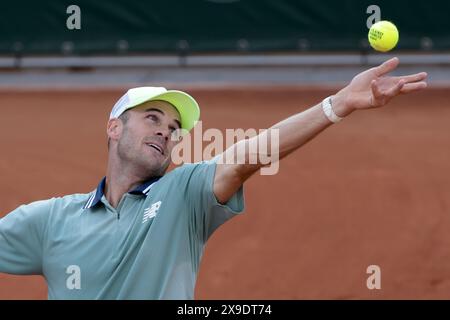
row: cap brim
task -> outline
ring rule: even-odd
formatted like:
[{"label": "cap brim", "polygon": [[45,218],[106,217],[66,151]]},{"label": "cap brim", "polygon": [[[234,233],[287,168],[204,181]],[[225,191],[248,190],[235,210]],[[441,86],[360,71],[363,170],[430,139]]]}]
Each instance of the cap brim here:
[{"label": "cap brim", "polygon": [[181,121],[181,128],[185,130],[190,131],[196,124],[200,117],[200,109],[197,102],[193,97],[186,93],[178,90],[170,90],[143,101],[136,102],[131,105],[129,105],[127,109],[133,108],[145,102],[158,100],[165,101],[171,104],[176,108],[180,115]]}]

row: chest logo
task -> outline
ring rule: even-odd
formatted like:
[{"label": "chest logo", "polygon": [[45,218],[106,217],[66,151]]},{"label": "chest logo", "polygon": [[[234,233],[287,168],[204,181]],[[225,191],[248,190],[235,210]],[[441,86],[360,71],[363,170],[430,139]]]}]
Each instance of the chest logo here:
[{"label": "chest logo", "polygon": [[144,212],[142,223],[144,223],[156,216],[157,212],[158,211],[160,207],[162,202],[161,201],[157,201],[159,202],[154,203],[148,208],[145,209]]}]

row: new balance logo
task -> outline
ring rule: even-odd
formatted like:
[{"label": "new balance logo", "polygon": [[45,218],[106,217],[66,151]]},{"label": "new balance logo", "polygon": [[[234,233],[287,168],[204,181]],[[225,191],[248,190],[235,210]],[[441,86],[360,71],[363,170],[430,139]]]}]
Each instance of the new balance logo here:
[{"label": "new balance logo", "polygon": [[151,205],[151,207],[145,209],[144,212],[142,224],[146,222],[155,216],[160,207],[162,202],[160,201],[157,202]]}]

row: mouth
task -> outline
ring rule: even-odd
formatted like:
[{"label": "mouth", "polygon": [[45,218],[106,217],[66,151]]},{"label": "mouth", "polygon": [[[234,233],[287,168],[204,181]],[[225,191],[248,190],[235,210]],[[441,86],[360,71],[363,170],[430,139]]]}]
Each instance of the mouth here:
[{"label": "mouth", "polygon": [[154,143],[147,143],[145,144],[153,148],[158,151],[161,155],[164,155],[164,152],[162,147]]}]

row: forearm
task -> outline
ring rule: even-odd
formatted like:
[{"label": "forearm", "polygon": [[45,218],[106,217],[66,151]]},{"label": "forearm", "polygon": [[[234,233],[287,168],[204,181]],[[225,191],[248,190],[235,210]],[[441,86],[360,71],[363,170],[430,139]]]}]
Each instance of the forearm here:
[{"label": "forearm", "polygon": [[[272,126],[269,130],[278,130],[278,143],[279,151],[278,155],[280,159],[286,156],[299,148],[311,140],[328,127],[333,124],[326,116],[322,108],[322,103],[320,103],[300,113],[294,115]],[[340,117],[344,117],[351,113],[351,109],[347,108],[341,100],[339,94],[332,96],[332,103],[334,112]]]},{"label": "forearm", "polygon": [[[268,129],[258,135],[251,138],[240,141],[225,151],[223,155],[223,163],[227,163],[218,171],[225,172],[227,176],[237,176],[236,185],[243,182],[260,169],[275,163],[281,159],[307,143],[332,124],[325,114],[322,108],[322,103],[320,103],[302,112],[293,115],[277,123]],[[344,104],[340,92],[332,97],[332,103],[334,112],[341,117],[345,117],[353,111]],[[268,172],[273,172],[272,167],[262,169]]]},{"label": "forearm", "polygon": [[[299,148],[315,137],[333,123],[326,116],[322,108],[322,103],[320,103],[302,112],[293,115],[277,123],[262,133],[252,138],[238,142],[230,151],[236,154],[241,164],[237,168],[241,171],[240,174],[246,177],[264,166],[281,159]],[[341,117],[345,117],[353,111],[344,104],[339,93],[331,97],[334,112]]]},{"label": "forearm", "polygon": [[[240,141],[225,151],[217,168],[215,183],[215,193],[219,201],[227,200],[244,181],[257,171],[263,167],[271,165],[307,143],[332,124],[325,114],[322,108],[322,102],[300,113],[296,114],[277,123],[267,130],[254,137]],[[343,117],[351,113],[351,109],[347,108],[338,94],[332,97],[333,110],[338,116]]]}]

